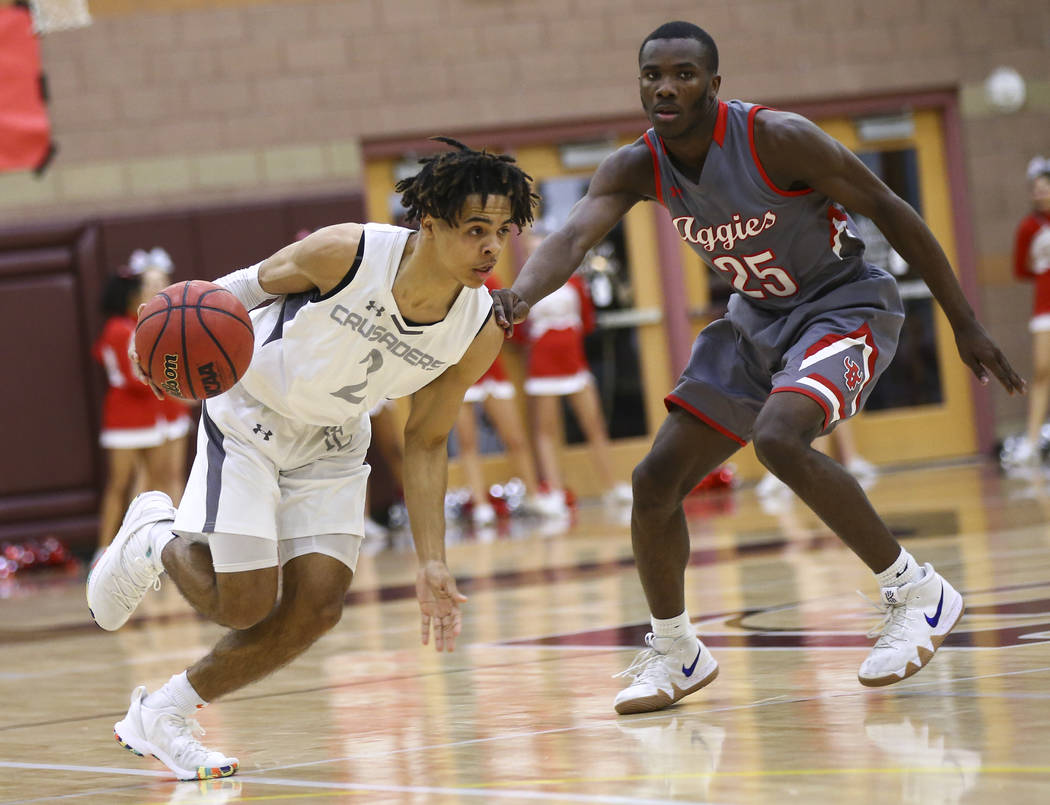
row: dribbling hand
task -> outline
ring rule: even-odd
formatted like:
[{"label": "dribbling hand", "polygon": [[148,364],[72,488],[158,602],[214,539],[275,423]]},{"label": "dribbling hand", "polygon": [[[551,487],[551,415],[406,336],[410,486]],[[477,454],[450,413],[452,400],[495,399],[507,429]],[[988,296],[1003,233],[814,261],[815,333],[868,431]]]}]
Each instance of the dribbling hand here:
[{"label": "dribbling hand", "polygon": [[527,317],[530,307],[520,296],[510,289],[498,289],[491,291],[494,315],[497,325],[505,330],[505,337],[509,338],[513,335],[514,325],[523,322]]},{"label": "dribbling hand", "polygon": [[453,577],[445,564],[437,560],[431,560],[421,567],[417,575],[416,590],[422,615],[421,622],[421,636],[423,646],[428,644],[432,625],[434,637],[434,646],[437,651],[454,651],[455,639],[461,632],[461,618],[459,605],[468,599],[458,591]]}]

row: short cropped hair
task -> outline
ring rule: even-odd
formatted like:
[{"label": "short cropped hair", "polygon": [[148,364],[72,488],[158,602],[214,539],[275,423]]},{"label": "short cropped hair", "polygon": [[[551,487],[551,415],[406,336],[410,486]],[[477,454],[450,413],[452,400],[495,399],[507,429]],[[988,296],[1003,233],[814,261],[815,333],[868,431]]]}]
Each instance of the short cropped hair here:
[{"label": "short cropped hair", "polygon": [[681,21],[671,21],[661,25],[646,37],[639,49],[639,62],[641,58],[641,53],[647,43],[654,40],[677,39],[694,39],[702,45],[705,55],[705,66],[712,75],[718,74],[719,60],[717,45],[711,36],[703,29],[692,23]]},{"label": "short cropped hair", "polygon": [[521,230],[532,222],[538,197],[532,190],[532,178],[519,167],[514,158],[508,155],[475,150],[453,139],[445,137],[433,138],[450,146],[456,150],[425,157],[420,160],[422,168],[416,175],[402,180],[395,185],[409,220],[418,220],[424,215],[430,215],[455,226],[463,206],[469,196],[480,195],[483,207],[490,196],[507,196],[511,206],[511,221]]}]

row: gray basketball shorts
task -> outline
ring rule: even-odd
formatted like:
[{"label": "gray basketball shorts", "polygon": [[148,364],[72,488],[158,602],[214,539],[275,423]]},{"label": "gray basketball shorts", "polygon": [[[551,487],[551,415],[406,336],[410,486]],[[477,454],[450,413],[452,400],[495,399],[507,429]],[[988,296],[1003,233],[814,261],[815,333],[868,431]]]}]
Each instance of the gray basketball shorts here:
[{"label": "gray basketball shorts", "polygon": [[824,434],[861,410],[876,381],[893,358],[905,315],[895,280],[888,273],[868,264],[859,270],[857,279],[839,286],[820,297],[786,311],[774,312],[761,309],[734,294],[725,317],[708,325],[696,338],[688,365],[673,390],[665,399],[666,407],[679,406],[742,445],[750,441],[757,416],[771,393],[791,391],[813,399],[824,410]]},{"label": "gray basketball shorts", "polygon": [[[304,423],[282,416],[235,386],[228,392],[205,401],[197,439],[197,453],[172,530],[187,536],[221,534],[243,535],[277,541],[283,545],[286,541],[323,535],[363,535],[365,492],[370,468],[364,461],[370,438],[370,423],[367,415],[345,426],[328,427]],[[356,545],[348,547],[347,554],[356,556]]]}]

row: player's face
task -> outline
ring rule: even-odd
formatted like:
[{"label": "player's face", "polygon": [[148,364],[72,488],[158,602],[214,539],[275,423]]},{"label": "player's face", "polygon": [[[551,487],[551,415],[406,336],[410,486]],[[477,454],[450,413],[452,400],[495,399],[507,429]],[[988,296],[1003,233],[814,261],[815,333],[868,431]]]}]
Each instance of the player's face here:
[{"label": "player's face", "polygon": [[713,75],[707,70],[703,45],[693,38],[654,40],[646,43],[641,52],[639,82],[642,105],[657,134],[667,140],[690,135],[716,113],[720,76]]},{"label": "player's face", "polygon": [[463,285],[474,288],[480,287],[491,273],[508,241],[512,227],[511,215],[512,209],[510,199],[505,196],[488,196],[483,206],[480,195],[473,195],[468,197],[460,212],[457,224],[453,226],[443,221],[433,219],[433,230],[441,261],[452,276]]}]

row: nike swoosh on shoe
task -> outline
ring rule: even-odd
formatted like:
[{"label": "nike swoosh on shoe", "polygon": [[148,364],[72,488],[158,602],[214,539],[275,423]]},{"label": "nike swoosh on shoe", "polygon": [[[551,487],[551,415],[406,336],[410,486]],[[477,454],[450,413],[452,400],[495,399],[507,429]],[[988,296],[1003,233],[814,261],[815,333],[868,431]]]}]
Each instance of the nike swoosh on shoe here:
[{"label": "nike swoosh on shoe", "polygon": [[696,667],[699,658],[702,651],[702,647],[698,647],[697,654],[692,663],[692,664],[687,667],[683,663],[682,670],[683,675],[688,678],[692,675]]},{"label": "nike swoosh on shoe", "polygon": [[940,597],[936,611],[932,618],[924,614],[924,616],[928,625],[935,628],[938,624],[941,615],[944,595],[943,583],[942,585]]}]

